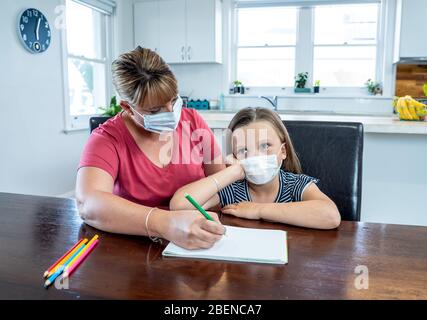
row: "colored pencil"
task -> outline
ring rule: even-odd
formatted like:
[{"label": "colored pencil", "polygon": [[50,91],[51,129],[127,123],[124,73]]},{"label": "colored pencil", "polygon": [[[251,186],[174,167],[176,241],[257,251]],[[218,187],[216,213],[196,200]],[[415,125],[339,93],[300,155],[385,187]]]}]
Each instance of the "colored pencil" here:
[{"label": "colored pencil", "polygon": [[211,221],[214,221],[212,217],[194,200],[189,194],[185,193],[184,195],[187,200],[201,213],[205,216],[205,218]]},{"label": "colored pencil", "polygon": [[[211,221],[215,221],[202,207],[200,204],[187,193],[184,193],[185,198],[203,215],[206,219]],[[225,231],[224,232],[224,236],[226,236],[226,230],[224,226]]]},{"label": "colored pencil", "polygon": [[91,244],[97,240],[99,236],[97,235],[95,235],[87,244],[83,250],[76,256],[73,259],[69,264],[68,262],[68,266],[70,266],[78,259],[79,259],[80,256],[91,246]]},{"label": "colored pencil", "polygon": [[88,239],[86,238],[82,240],[78,246],[77,246],[68,254],[51,270],[50,270],[48,275],[45,277],[50,277],[58,270],[60,266],[72,256],[73,256],[75,252],[82,248],[88,241]]},{"label": "colored pencil", "polygon": [[59,264],[64,258],[80,244],[83,240],[84,239],[80,239],[76,244],[65,253],[51,266],[46,270],[43,276],[43,277],[47,277],[51,270]]},{"label": "colored pencil", "polygon": [[94,242],[87,246],[86,247],[83,253],[79,255],[78,259],[68,265],[65,269],[63,275],[64,279],[65,277],[69,277],[74,271],[85,259],[91,252],[98,243],[99,241],[98,239],[94,241]]},{"label": "colored pencil", "polygon": [[97,235],[93,236],[86,246],[87,247],[83,250],[85,250],[95,241],[100,237],[96,234]]},{"label": "colored pencil", "polygon": [[44,287],[46,288],[52,284],[55,280],[63,271],[68,263],[72,261],[72,259],[82,251],[85,247],[84,245],[83,245],[63,264],[61,264],[57,270],[45,281]]}]

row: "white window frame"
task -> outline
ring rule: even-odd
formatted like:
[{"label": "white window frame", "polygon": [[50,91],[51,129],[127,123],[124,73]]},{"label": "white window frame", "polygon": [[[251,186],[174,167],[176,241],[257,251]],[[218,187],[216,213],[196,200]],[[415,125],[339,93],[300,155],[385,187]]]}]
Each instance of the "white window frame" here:
[{"label": "white window frame", "polygon": [[[64,117],[64,133],[85,130],[89,130],[89,119],[94,116],[99,116],[99,114],[80,115],[78,116],[71,115],[69,92],[68,63],[68,58],[73,58],[73,57],[90,62],[103,63],[105,64],[106,86],[106,95],[105,100],[107,105],[109,104],[113,93],[112,83],[111,68],[113,49],[113,16],[101,11],[104,16],[103,18],[104,22],[102,26],[101,33],[104,37],[103,42],[105,45],[105,59],[91,59],[79,56],[74,56],[68,52],[66,27],[60,30],[61,35],[63,82]],[[61,5],[66,6],[66,0],[61,0]],[[86,5],[83,2],[72,0],[83,5]],[[87,6],[90,8],[96,10],[93,6]]]},{"label": "white window frame", "polygon": [[[309,76],[306,86],[311,88],[313,84],[314,50],[314,7],[317,5],[323,5],[326,1],[318,1],[318,2],[311,0],[304,6],[298,7],[297,28],[297,37],[295,55],[295,69],[294,76],[300,72],[308,72]],[[327,5],[334,4],[339,4],[343,5],[350,4],[379,2],[378,18],[377,25],[376,63],[375,78],[374,80],[383,84],[384,95],[389,92],[388,84],[384,78],[384,62],[386,53],[385,50],[386,46],[384,42],[386,25],[386,7],[383,0],[378,1],[352,1],[327,1]],[[228,80],[228,85],[237,78],[237,53],[238,49],[237,38],[238,16],[237,11],[238,7],[237,3],[232,7],[231,20],[231,64],[230,77]],[[321,93],[333,96],[353,96],[351,97],[369,96],[365,87],[339,87],[321,86]],[[294,87],[245,87],[247,95],[275,94],[280,96],[287,95],[295,95],[301,97],[305,94],[294,94]],[[264,5],[260,0],[258,6],[254,0],[254,5],[249,5],[249,7],[259,8],[267,6],[295,6],[296,2],[278,2],[266,1]],[[309,95],[312,97],[319,97],[322,95]]]},{"label": "white window frame", "polygon": [[[297,23],[297,35],[295,45],[288,45],[280,44],[282,45],[257,46],[253,45],[245,46],[238,46],[238,18],[237,11],[238,10],[234,9],[232,15],[232,61],[232,78],[230,83],[235,80],[241,80],[237,78],[237,56],[239,48],[295,48],[295,56],[297,56],[298,44],[299,39],[298,38],[299,33],[298,31],[300,10],[297,10],[297,15],[296,19]],[[265,86],[259,87],[249,86],[245,86],[245,89],[251,90],[251,92],[258,91],[277,91],[279,87],[273,87]],[[287,87],[280,87],[280,90],[283,90]],[[295,60],[295,68],[297,68],[296,64],[297,62]],[[264,6],[260,6],[259,8],[266,7]]]}]

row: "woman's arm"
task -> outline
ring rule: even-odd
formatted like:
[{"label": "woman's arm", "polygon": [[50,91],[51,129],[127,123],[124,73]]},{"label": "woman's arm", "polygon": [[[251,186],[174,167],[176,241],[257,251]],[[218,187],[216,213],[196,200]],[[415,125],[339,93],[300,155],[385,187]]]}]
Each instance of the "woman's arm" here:
[{"label": "woman's arm", "polygon": [[[77,205],[81,218],[89,225],[104,231],[116,233],[136,235],[147,235],[145,223],[146,216],[152,208],[137,204],[112,194],[114,182],[112,177],[104,170],[93,167],[83,167],[78,172],[77,176],[76,191]],[[213,222],[206,219],[194,210],[190,211],[174,212],[159,209],[155,209],[149,218],[149,227],[150,235],[165,238],[187,249],[208,248],[221,238],[225,228],[220,224],[216,213],[210,213],[217,222]]]},{"label": "woman's arm", "polygon": [[260,203],[244,202],[224,207],[221,212],[244,218],[253,219],[261,219],[289,224],[304,227],[320,229],[333,229],[339,226],[341,219],[339,211],[333,201],[328,197],[312,182],[305,190],[302,197],[303,201],[286,203]]},{"label": "woman's arm", "polygon": [[187,193],[191,195],[197,202],[201,204],[204,209],[211,208],[219,204],[218,187],[223,188],[236,181],[244,178],[244,172],[240,164],[234,164],[212,175],[184,186],[177,190],[170,202],[170,210],[177,210],[192,209],[193,207],[187,200],[184,194]]}]

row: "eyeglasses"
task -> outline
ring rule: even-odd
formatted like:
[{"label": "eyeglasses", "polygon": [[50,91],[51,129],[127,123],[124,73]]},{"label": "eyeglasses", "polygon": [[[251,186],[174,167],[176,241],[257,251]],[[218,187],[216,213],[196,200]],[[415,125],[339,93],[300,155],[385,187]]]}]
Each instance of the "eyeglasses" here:
[{"label": "eyeglasses", "polygon": [[[151,115],[155,114],[162,113],[161,110],[167,107],[165,106],[161,107],[157,107],[156,109],[152,109],[149,111],[138,112],[135,107],[131,107],[132,109],[141,115]],[[180,102],[181,104],[181,108],[183,102],[181,97],[178,94],[176,97],[171,100],[172,108],[172,113],[174,109],[175,110],[176,106],[177,108]],[[168,112],[170,111],[166,111],[164,112]]]}]

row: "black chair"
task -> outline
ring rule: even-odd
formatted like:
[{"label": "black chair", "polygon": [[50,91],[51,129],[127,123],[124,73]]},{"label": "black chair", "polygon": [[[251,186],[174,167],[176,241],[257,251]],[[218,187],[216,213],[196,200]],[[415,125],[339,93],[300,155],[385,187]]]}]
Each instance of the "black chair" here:
[{"label": "black chair", "polygon": [[320,179],[318,187],[335,202],[341,214],[342,220],[353,221],[360,221],[362,182],[363,140],[363,126],[361,123],[339,122],[304,121],[284,121],[284,122],[299,158],[302,166],[303,173]]},{"label": "black chair", "polygon": [[90,120],[90,131],[92,134],[92,131],[98,127],[100,125],[107,121],[107,120],[111,118],[108,116],[98,116],[94,117],[91,117]]}]

